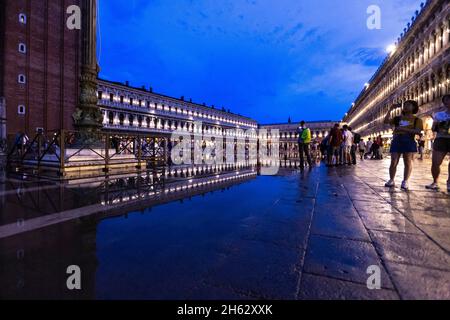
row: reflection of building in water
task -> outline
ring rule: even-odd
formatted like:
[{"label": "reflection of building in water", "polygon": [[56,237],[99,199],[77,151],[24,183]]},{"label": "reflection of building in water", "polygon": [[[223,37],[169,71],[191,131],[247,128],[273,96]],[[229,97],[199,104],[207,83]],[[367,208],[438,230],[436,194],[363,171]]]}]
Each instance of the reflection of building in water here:
[{"label": "reflection of building in water", "polygon": [[[72,221],[51,226],[43,230],[45,232],[30,232],[0,240],[0,260],[2,264],[0,270],[0,282],[2,287],[0,291],[0,299],[95,299],[95,276],[97,267],[96,250],[96,232],[97,222],[90,218],[84,218],[76,221]],[[66,274],[67,266],[76,265],[80,267],[82,271],[81,277],[82,290],[71,291],[67,289],[66,282],[68,275]]]},{"label": "reflection of building in water", "polygon": [[[143,211],[157,205],[190,198],[223,189],[229,188],[256,178],[258,172],[253,168],[240,165],[229,170],[219,170],[212,166],[205,166],[191,170],[185,168],[166,173],[150,172],[139,175],[125,175],[104,180],[93,179],[74,184],[70,184],[56,190],[43,187],[24,192],[19,199],[16,192],[3,196],[2,216],[11,209],[16,214],[2,221],[0,227],[0,282],[2,286],[0,298],[5,299],[23,298],[56,299],[95,299],[95,276],[97,268],[96,245],[97,226],[100,220],[133,212]],[[71,265],[79,265],[82,271],[82,290],[74,292],[66,289],[66,268]],[[65,207],[63,211],[53,215],[51,206],[42,206],[49,202],[59,203],[61,199],[72,204],[72,208]],[[14,228],[16,233],[5,237],[1,230],[7,222]],[[78,208],[76,203],[84,198],[89,200],[84,200],[79,216],[70,215],[70,210]],[[18,224],[35,226],[35,229],[25,233],[15,228]],[[28,212],[34,212],[34,216],[29,216]],[[18,222],[17,217],[23,217]]]},{"label": "reflection of building in water", "polygon": [[[299,159],[298,144],[298,135],[297,130],[299,127],[299,123],[287,123],[285,124],[281,124],[261,125],[259,129],[267,130],[269,149],[273,139],[274,140],[279,139],[279,157],[281,161],[288,161],[296,163]],[[327,136],[330,130],[336,122],[330,121],[318,121],[314,122],[307,122],[305,126],[311,130],[312,140],[312,145],[314,148],[314,142],[320,143],[323,138]],[[274,136],[273,130],[278,130],[279,132],[278,137]]]},{"label": "reflection of building in water", "polygon": [[[417,101],[420,106],[420,116],[424,121],[426,132],[430,136],[432,123],[431,115],[441,107],[441,98],[444,94],[449,93],[450,71],[450,31],[449,27],[450,15],[450,3],[445,0],[429,0],[421,10],[412,18],[412,22],[408,24],[398,41],[396,47],[386,59],[366,86],[343,119],[364,137],[373,137],[380,135],[389,138],[393,135],[390,127],[383,124],[384,117],[395,104],[411,99]],[[399,114],[400,109],[393,112]]]}]

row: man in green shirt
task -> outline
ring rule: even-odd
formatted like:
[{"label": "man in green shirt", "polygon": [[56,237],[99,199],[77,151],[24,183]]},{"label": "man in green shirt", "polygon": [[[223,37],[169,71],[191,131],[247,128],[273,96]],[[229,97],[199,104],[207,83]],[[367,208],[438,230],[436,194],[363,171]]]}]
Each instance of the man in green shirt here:
[{"label": "man in green shirt", "polygon": [[311,136],[311,132],[309,128],[306,127],[306,125],[305,121],[300,122],[300,126],[297,130],[298,138],[298,144],[300,160],[300,167],[303,171],[305,165],[304,161],[306,156],[309,167],[312,168],[312,161],[310,151]]}]

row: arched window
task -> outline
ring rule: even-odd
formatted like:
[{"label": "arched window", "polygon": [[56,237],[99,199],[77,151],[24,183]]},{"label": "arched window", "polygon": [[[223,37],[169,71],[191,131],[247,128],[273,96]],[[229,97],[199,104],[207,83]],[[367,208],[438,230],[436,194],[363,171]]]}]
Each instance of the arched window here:
[{"label": "arched window", "polygon": [[24,13],[20,13],[19,16],[19,23],[24,24],[28,23],[27,22],[27,17]]},{"label": "arched window", "polygon": [[25,115],[26,111],[26,109],[24,105],[19,105],[18,108],[18,114],[21,115]]},{"label": "arched window", "polygon": [[26,82],[26,76],[23,74],[19,74],[18,78],[18,82],[21,84],[25,84]]},{"label": "arched window", "polygon": [[19,43],[18,50],[19,52],[25,54],[26,52],[26,45],[23,43]]}]

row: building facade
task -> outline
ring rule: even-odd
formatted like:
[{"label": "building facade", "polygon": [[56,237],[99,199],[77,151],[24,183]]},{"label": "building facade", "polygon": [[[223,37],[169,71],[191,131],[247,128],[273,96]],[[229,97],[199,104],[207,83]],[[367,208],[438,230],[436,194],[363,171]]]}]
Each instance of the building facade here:
[{"label": "building facade", "polygon": [[386,138],[392,137],[392,128],[382,123],[388,111],[395,115],[400,114],[401,110],[391,110],[394,105],[411,99],[417,101],[420,106],[419,116],[424,120],[426,136],[431,137],[432,114],[441,107],[441,97],[449,92],[450,60],[450,31],[449,27],[450,15],[450,3],[445,0],[428,0],[414,16],[399,38],[395,48],[383,63],[361,93],[345,116],[344,121],[351,126],[365,138],[381,135]]},{"label": "building facade", "polygon": [[196,122],[202,124],[202,132],[209,134],[215,134],[222,133],[229,129],[240,129],[244,130],[257,129],[257,122],[249,118],[211,107],[194,103],[183,98],[178,99],[155,93],[150,89],[132,87],[126,84],[98,79],[98,104],[103,114],[103,128],[110,131],[133,132],[169,134],[177,129],[189,131],[193,130]]}]

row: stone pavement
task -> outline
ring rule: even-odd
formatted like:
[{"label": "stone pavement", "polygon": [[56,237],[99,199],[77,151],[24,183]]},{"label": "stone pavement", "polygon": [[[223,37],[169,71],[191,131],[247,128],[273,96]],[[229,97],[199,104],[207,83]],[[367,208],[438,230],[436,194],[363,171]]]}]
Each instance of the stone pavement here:
[{"label": "stone pavement", "polygon": [[[287,174],[279,196],[263,214],[251,215],[242,222],[241,229],[227,246],[225,258],[210,271],[204,285],[191,298],[254,298],[277,299],[450,299],[450,196],[445,193],[427,191],[424,187],[430,180],[430,161],[416,161],[409,193],[397,189],[390,190],[383,187],[388,175],[389,160],[380,161],[366,161],[355,167],[326,168],[322,166],[310,172]],[[366,272],[370,265],[380,266],[382,273],[381,290],[369,290],[366,284],[369,276]],[[443,168],[442,186],[445,187],[447,167]],[[402,172],[404,166],[400,165],[398,173]]]},{"label": "stone pavement", "polygon": [[[52,220],[51,226],[0,239],[0,258],[3,262],[0,275],[4,298],[60,298],[63,293],[67,299],[78,298],[61,289],[66,280],[65,266],[75,263],[80,265],[88,282],[83,297],[92,299],[285,299],[450,299],[450,196],[445,192],[430,192],[423,187],[430,181],[430,161],[415,161],[410,193],[383,187],[388,175],[389,160],[364,162],[352,167],[327,168],[322,165],[304,173],[283,168],[278,176],[261,176],[219,191],[141,210],[125,209],[122,217],[107,219],[108,215],[75,219]],[[7,216],[34,218],[31,206],[36,199],[42,198],[42,204],[55,202],[61,193],[65,210],[96,204],[95,196],[90,203],[84,194],[68,202],[72,189],[55,192],[57,185],[44,185],[26,189],[17,201],[17,190],[4,186],[2,208],[13,208],[14,212],[2,211],[1,220],[9,224]],[[368,266],[378,266],[381,270],[381,290],[368,290]],[[18,249],[25,253],[26,260],[16,258]],[[447,178],[447,169],[443,166],[442,188]],[[402,168],[400,164],[397,178],[400,184]],[[43,193],[38,197],[34,194],[37,187]],[[46,191],[56,199],[45,198]],[[16,279],[22,279],[17,287]]]}]

